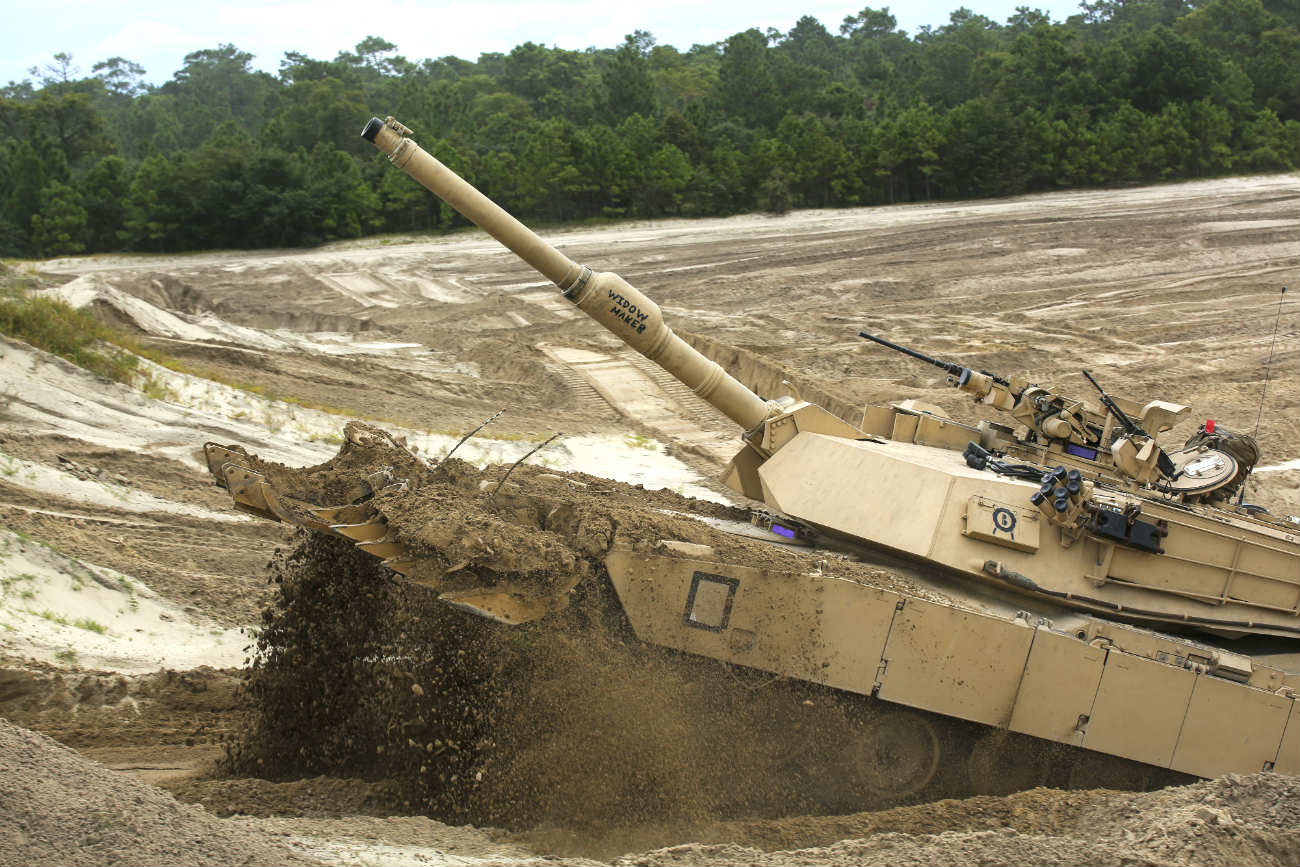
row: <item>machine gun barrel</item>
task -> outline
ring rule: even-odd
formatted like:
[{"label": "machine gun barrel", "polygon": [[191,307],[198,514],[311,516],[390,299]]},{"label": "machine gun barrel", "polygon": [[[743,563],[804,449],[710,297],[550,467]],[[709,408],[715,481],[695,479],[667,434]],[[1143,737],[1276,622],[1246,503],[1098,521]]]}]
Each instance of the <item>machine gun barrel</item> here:
[{"label": "machine gun barrel", "polygon": [[[954,362],[946,362],[923,353],[871,334],[864,331],[859,331],[859,336],[937,367],[954,376],[961,377],[967,368]],[[997,384],[1009,387],[1009,382],[1005,379],[985,371],[981,371]]]},{"label": "machine gun barrel", "polygon": [[[1083,368],[1082,373],[1098,392],[1102,404],[1115,418],[1129,436],[1141,436],[1155,441],[1146,431],[1129,417],[1102,388],[1089,371]],[[1176,469],[1171,459],[1163,449],[1156,445],[1157,453],[1157,467],[1166,478],[1174,478]]]},{"label": "machine gun barrel", "polygon": [[361,135],[387,156],[391,162],[487,232],[556,285],[567,299],[648,359],[655,362],[743,428],[750,431],[779,409],[765,401],[677,336],[663,321],[658,305],[614,273],[599,273],[572,261],[411,140],[409,129],[390,117],[385,120],[371,118]]},{"label": "machine gun barrel", "polygon": [[1102,388],[1089,371],[1083,368],[1082,372],[1085,377],[1094,387],[1098,391],[1100,399],[1103,405],[1116,419],[1128,435],[1148,436],[1145,431],[1124,412]]}]

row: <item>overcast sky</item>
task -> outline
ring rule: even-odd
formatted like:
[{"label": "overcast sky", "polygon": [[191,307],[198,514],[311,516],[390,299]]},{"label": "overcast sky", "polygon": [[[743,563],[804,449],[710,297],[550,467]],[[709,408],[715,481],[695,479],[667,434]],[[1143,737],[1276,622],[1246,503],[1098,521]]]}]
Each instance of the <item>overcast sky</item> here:
[{"label": "overcast sky", "polygon": [[[803,14],[813,15],[834,33],[846,16],[856,14],[865,4],[819,0],[561,0],[448,0],[438,3],[409,0],[264,0],[260,2],[178,2],[126,0],[0,0],[0,83],[28,79],[30,67],[46,64],[55,52],[69,52],[84,76],[97,61],[120,55],[145,67],[147,81],[157,84],[169,79],[189,52],[230,42],[255,55],[254,66],[274,74],[285,51],[298,51],[318,59],[330,59],[372,34],[397,44],[399,53],[414,61],[451,55],[473,60],[482,52],[505,52],[526,41],[570,49],[615,47],[633,29],[649,30],[659,42],[685,50],[693,44],[715,42],[750,27],[788,31]],[[1021,5],[1044,10],[1057,22],[1078,11],[1078,0],[964,0],[969,9],[1002,23]],[[914,0],[890,6],[901,28],[912,34],[922,25],[942,26],[962,0]]]}]

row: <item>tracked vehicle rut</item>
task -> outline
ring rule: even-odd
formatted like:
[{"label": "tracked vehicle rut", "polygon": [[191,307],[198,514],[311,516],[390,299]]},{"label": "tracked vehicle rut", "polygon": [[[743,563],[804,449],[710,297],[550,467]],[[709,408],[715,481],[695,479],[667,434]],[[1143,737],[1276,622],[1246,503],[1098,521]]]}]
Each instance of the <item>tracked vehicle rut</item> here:
[{"label": "tracked vehicle rut", "polygon": [[[1156,438],[1191,409],[1159,399],[1141,403],[1100,393],[1099,404],[1020,377],[975,370],[864,335],[945,370],[954,386],[1007,415],[1008,424],[967,425],[917,401],[870,408],[851,421],[796,397],[762,400],[674,334],[650,299],[618,277],[576,264],[528,230],[408,138],[409,130],[391,119],[367,124],[364,136],[402,168],[553,281],[564,297],[735,422],[744,433],[724,480],[735,492],[765,505],[758,527],[774,544],[819,546],[848,556],[830,557],[775,548],[756,555],[749,542],[644,516],[621,520],[494,481],[441,504],[430,468],[381,431],[352,424],[338,459],[299,472],[263,463],[236,446],[207,445],[208,466],[241,510],[346,539],[446,605],[510,626],[562,617],[585,586],[608,586],[620,617],[637,641],[850,696],[856,720],[832,733],[808,734],[797,756],[814,778],[846,780],[869,803],[974,789],[995,773],[1009,785],[1077,783],[1106,762],[1141,786],[1168,772],[1201,775],[1300,770],[1296,645],[1300,632],[1300,526],[1245,504],[1237,494],[1258,453],[1251,441],[1208,424],[1181,448],[1166,450]],[[900,565],[891,573],[852,562],[873,557]],[[524,519],[543,536],[509,529]],[[475,502],[476,517],[464,516],[464,497]]]}]

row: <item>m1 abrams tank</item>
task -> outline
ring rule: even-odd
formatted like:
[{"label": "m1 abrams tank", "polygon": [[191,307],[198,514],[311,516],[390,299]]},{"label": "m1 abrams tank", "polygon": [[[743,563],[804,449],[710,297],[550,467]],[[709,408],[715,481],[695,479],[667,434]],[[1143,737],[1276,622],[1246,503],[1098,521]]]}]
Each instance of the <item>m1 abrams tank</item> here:
[{"label": "m1 abrams tank", "polygon": [[[1296,655],[1300,626],[1300,525],[1241,502],[1240,489],[1259,453],[1252,440],[1207,423],[1183,447],[1167,452],[1155,439],[1191,410],[1165,401],[1133,402],[1098,390],[1097,404],[1021,379],[944,362],[864,333],[865,337],[944,369],[956,387],[1009,416],[1008,423],[964,424],[919,401],[869,407],[850,420],[793,397],[765,401],[673,333],[654,302],[619,277],[572,262],[419,147],[399,122],[375,118],[362,134],[401,168],[554,282],[565,298],[737,423],[740,445],[723,478],[731,490],[760,503],[759,532],[778,544],[819,546],[889,565],[910,576],[915,593],[836,574],[834,558],[806,571],[731,562],[714,547],[672,539],[632,543],[615,535],[600,559],[626,621],[639,641],[853,694],[877,709],[856,742],[838,745],[838,772],[866,780],[885,801],[916,796],[958,766],[974,792],[1061,781],[1061,769],[1085,768],[1100,755],[1126,768],[1207,776],[1261,771],[1300,772]],[[399,507],[406,480],[392,470],[357,480],[327,503],[294,499],[276,471],[236,446],[207,444],[211,473],[243,511],[349,539],[408,580],[431,588],[449,605],[510,625],[538,620],[565,608],[580,577],[540,583],[423,555]],[[397,468],[412,457],[382,434],[349,425],[345,448],[390,448]]]}]

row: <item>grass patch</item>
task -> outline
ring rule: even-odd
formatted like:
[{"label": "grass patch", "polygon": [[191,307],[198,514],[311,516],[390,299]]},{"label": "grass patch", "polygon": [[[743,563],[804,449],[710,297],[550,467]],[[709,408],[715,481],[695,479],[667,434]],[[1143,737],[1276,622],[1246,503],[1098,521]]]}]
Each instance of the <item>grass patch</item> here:
[{"label": "grass patch", "polygon": [[174,402],[179,398],[174,391],[151,374],[145,374],[141,386],[142,392],[148,397],[155,400]]},{"label": "grass patch", "polygon": [[0,332],[67,360],[94,373],[119,382],[129,382],[138,367],[138,359],[112,345],[115,333],[97,320],[86,310],[76,310],[62,301],[30,294],[22,289],[10,285],[0,288]]},{"label": "grass patch", "polygon": [[78,660],[77,653],[72,647],[65,649],[55,653],[55,658],[60,661],[68,665],[76,665]]},{"label": "grass patch", "polygon": [[64,626],[68,625],[68,619],[47,609],[37,613],[39,617],[58,625]]},{"label": "grass patch", "polygon": [[647,436],[633,433],[625,434],[625,442],[629,447],[655,451],[656,441]]},{"label": "grass patch", "polygon": [[93,632],[101,635],[107,633],[107,627],[90,618],[80,618],[74,621],[72,625],[78,628]]},{"label": "grass patch", "polygon": [[[177,402],[178,396],[168,385],[140,368],[139,359],[143,358],[173,372],[208,380],[273,401],[339,416],[417,429],[419,425],[402,418],[368,414],[349,407],[337,406],[277,392],[261,384],[244,381],[216,369],[196,366],[143,345],[137,338],[118,331],[98,321],[87,308],[78,310],[61,301],[32,293],[42,285],[39,277],[31,273],[23,273],[0,263],[0,332],[69,361],[92,372],[139,389],[150,398]],[[545,435],[495,433],[492,438],[498,440],[542,441]],[[459,437],[464,431],[431,431]],[[245,418],[249,415],[241,410],[234,417]]]},{"label": "grass patch", "polygon": [[139,602],[135,594],[134,588],[132,584],[127,578],[124,577],[119,579],[119,585],[126,594],[128,601],[128,606],[133,613],[139,611]]},{"label": "grass patch", "polygon": [[[20,583],[36,582],[37,578],[34,574],[28,573],[20,573],[16,575],[0,578],[0,595],[7,595],[14,586]],[[20,594],[23,598],[32,599],[34,595],[30,590],[24,590]]]}]

